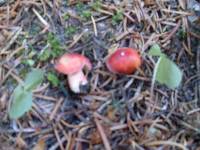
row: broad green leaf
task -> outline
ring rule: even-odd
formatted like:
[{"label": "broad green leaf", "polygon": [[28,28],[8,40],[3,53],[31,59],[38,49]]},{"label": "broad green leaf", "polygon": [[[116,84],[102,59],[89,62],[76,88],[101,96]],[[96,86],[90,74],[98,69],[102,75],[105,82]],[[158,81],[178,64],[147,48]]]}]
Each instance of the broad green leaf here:
[{"label": "broad green leaf", "polygon": [[24,86],[26,90],[32,90],[38,86],[42,81],[44,77],[44,72],[42,70],[38,69],[34,69],[29,73],[28,74],[25,79]]},{"label": "broad green leaf", "polygon": [[154,74],[153,81],[155,77],[155,80],[162,84],[164,84],[170,88],[173,89],[179,86],[182,79],[182,73],[178,66],[173,62],[166,57],[165,56],[161,56],[163,57],[160,57],[158,61],[154,70]]},{"label": "broad green leaf", "polygon": [[20,117],[26,112],[30,110],[32,105],[32,92],[31,92],[24,90],[22,86],[20,85],[18,85],[14,91],[12,97],[12,101],[11,106],[9,112],[9,114],[10,118],[15,119],[19,118]]},{"label": "broad green leaf", "polygon": [[158,44],[154,44],[150,49],[148,53],[149,55],[156,56],[162,56],[163,55],[161,51],[160,46]]}]

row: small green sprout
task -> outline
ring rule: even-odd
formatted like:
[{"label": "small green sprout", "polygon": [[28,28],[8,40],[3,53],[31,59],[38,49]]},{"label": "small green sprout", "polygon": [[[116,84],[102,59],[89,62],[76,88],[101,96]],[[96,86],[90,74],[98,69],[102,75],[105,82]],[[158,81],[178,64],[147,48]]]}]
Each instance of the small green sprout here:
[{"label": "small green sprout", "polygon": [[64,50],[61,48],[61,45],[59,41],[54,34],[50,33],[48,35],[47,41],[50,45],[51,50],[51,54],[53,57],[54,58],[62,54]]},{"label": "small green sprout", "polygon": [[63,15],[63,18],[66,22],[70,17],[71,16],[67,13]]},{"label": "small green sprout", "polygon": [[39,59],[40,61],[44,61],[48,60],[51,56],[51,51],[48,49],[44,49],[44,51],[39,55]]},{"label": "small green sprout", "polygon": [[55,58],[59,56],[64,53],[64,49],[62,48],[60,43],[59,41],[54,34],[50,33],[49,32],[47,39],[47,43],[49,46],[49,47],[44,49],[38,56],[38,59],[41,61],[46,61],[51,58]]},{"label": "small green sprout", "polygon": [[65,29],[65,34],[69,37],[73,35],[73,34],[77,32],[77,27],[75,26],[70,26]]},{"label": "small green sprout", "polygon": [[112,17],[112,24],[115,25],[116,25],[123,20],[123,12],[118,10]]},{"label": "small green sprout", "polygon": [[187,36],[187,32],[182,28],[183,29],[180,29],[177,33],[179,39],[181,40],[185,40]]},{"label": "small green sprout", "polygon": [[59,80],[55,73],[49,72],[47,75],[47,79],[50,83],[51,84],[55,87],[57,87],[59,84]]},{"label": "small green sprout", "polygon": [[94,3],[93,2],[91,7],[95,10],[97,11],[98,10],[101,8],[101,2],[98,0],[96,0]]},{"label": "small green sprout", "polygon": [[81,17],[85,19],[83,20],[89,20],[91,17],[92,16],[92,12],[88,10],[84,10],[82,13]]}]

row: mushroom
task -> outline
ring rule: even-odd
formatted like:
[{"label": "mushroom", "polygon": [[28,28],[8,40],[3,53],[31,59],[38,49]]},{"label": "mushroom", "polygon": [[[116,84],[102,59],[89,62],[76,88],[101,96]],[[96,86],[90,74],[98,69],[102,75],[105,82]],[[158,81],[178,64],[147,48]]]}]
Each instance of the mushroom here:
[{"label": "mushroom", "polygon": [[109,70],[114,73],[121,74],[130,74],[134,72],[135,70],[139,68],[141,64],[141,60],[140,56],[136,50],[131,48],[119,48],[109,56],[108,57],[106,61],[106,65]]},{"label": "mushroom", "polygon": [[55,69],[59,72],[67,75],[68,77],[68,83],[70,88],[72,92],[77,93],[81,93],[81,87],[87,86],[88,82],[88,81],[83,72],[83,69],[86,68],[87,70],[91,70],[92,68],[92,66],[90,60],[84,56],[80,54],[76,53],[71,53],[73,54],[65,54],[59,58],[55,65]]}]

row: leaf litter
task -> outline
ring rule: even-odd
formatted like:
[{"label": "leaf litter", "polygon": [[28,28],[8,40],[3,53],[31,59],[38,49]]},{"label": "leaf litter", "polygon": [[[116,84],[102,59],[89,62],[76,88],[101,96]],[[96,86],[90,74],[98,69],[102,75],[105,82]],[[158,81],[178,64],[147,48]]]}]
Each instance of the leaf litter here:
[{"label": "leaf litter", "polygon": [[[199,119],[200,94],[199,87],[200,83],[199,70],[200,57],[199,52],[199,17],[197,8],[188,7],[192,2],[188,0],[156,1],[147,0],[123,1],[96,1],[84,0],[76,1],[72,0],[68,1],[30,1],[13,0],[0,2],[0,85],[0,107],[1,111],[0,132],[1,148],[16,149],[19,143],[19,139],[25,143],[27,150],[36,148],[53,150],[60,149],[150,149],[190,149],[195,150],[200,148],[199,137],[200,117]],[[53,64],[56,58],[64,52],[77,52],[89,57],[93,64],[93,71],[87,75],[91,85],[91,91],[86,95],[75,95],[69,92],[65,77],[54,72]],[[41,85],[34,90],[33,95],[34,99],[32,109],[21,118],[17,120],[13,120],[8,117],[7,109],[11,100],[11,96],[16,86],[22,82],[26,73],[31,71],[31,67],[40,68],[45,71],[46,75],[53,72],[53,79],[46,78]],[[154,44],[160,45],[164,54],[181,68],[183,75],[182,86],[173,90],[157,83],[152,87],[151,82],[156,61],[147,55],[150,48]],[[105,58],[114,44],[120,47],[133,47],[139,49],[143,59],[141,70],[131,75],[125,76],[112,74],[105,68]],[[40,55],[47,51],[51,55],[41,60]],[[25,59],[34,61],[34,63],[22,63]],[[193,0],[194,4],[199,6],[199,1]],[[53,50],[51,43],[55,46],[58,51]],[[48,39],[49,34],[55,37]],[[90,139],[96,135],[96,139]],[[59,82],[53,80],[58,78]],[[53,39],[58,39],[59,43]]]}]

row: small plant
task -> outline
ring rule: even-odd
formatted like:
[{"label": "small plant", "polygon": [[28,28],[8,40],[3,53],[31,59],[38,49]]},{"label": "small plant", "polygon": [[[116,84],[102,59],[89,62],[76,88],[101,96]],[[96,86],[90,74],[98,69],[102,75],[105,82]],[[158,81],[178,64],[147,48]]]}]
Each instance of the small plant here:
[{"label": "small plant", "polygon": [[92,11],[91,13],[90,7],[89,9],[86,4],[85,6],[84,4],[80,2],[76,5],[76,9],[78,13],[78,15],[83,19],[81,20],[86,21],[90,19],[92,15]]},{"label": "small plant", "polygon": [[27,65],[32,67],[35,63],[36,62],[32,59],[26,59],[21,62],[26,65]]},{"label": "small plant", "polygon": [[32,91],[43,81],[44,72],[42,70],[38,69],[33,69],[32,71],[28,73],[25,79],[24,83],[18,85],[15,89],[11,97],[12,102],[10,107],[9,114],[10,118],[14,119],[18,119],[20,117],[26,112],[30,110],[32,106],[33,95]]},{"label": "small plant", "polygon": [[167,56],[161,52],[159,45],[156,44],[152,46],[149,52],[149,55],[154,56],[158,56],[159,58],[155,66],[153,76],[153,84],[154,82],[154,81],[158,81],[159,83],[164,84],[168,87],[172,89],[174,89],[180,85],[182,78],[182,73],[178,66],[172,61],[171,60],[167,58]]},{"label": "small plant", "polygon": [[65,29],[65,34],[69,37],[73,35],[73,34],[77,32],[77,27],[75,26],[70,26]]},{"label": "small plant", "polygon": [[64,14],[63,18],[66,22],[70,17],[69,13],[65,13],[67,14]]},{"label": "small plant", "polygon": [[51,54],[53,57],[53,58],[61,55],[63,52],[64,51],[61,47],[61,45],[59,41],[54,34],[50,33],[48,35],[47,41],[50,45],[51,50]]},{"label": "small plant", "polygon": [[82,11],[81,17],[85,19],[83,20],[89,20],[91,18],[92,14],[93,13],[89,10],[86,10]]},{"label": "small plant", "polygon": [[28,66],[33,67],[35,63],[36,62],[34,57],[38,54],[37,53],[33,47],[31,46],[33,45],[28,45],[28,50],[23,52],[25,53],[20,55],[26,55],[24,56],[26,57],[22,58],[21,63]]},{"label": "small plant", "polygon": [[78,12],[82,12],[82,11],[84,8],[85,7],[83,3],[82,2],[78,2],[76,5],[76,9]]},{"label": "small plant", "polygon": [[51,51],[47,48],[45,49],[44,50],[39,56],[39,60],[41,61],[45,61],[48,60],[51,56]]},{"label": "small plant", "polygon": [[60,43],[59,41],[54,34],[50,33],[49,33],[47,38],[47,42],[49,45],[49,47],[43,50],[42,53],[40,53],[38,57],[40,61],[45,61],[49,59],[50,58],[54,58],[59,56],[64,53],[64,49],[62,48]]},{"label": "small plant", "polygon": [[180,40],[185,40],[187,37],[187,32],[182,28],[183,29],[178,30],[177,35]]},{"label": "small plant", "polygon": [[47,75],[47,80],[55,87],[57,87],[59,84],[59,80],[56,75],[55,73],[51,72],[50,71]]},{"label": "small plant", "polygon": [[101,8],[101,4],[99,0],[96,0],[94,3],[93,2],[91,7],[95,10],[97,10]]},{"label": "small plant", "polygon": [[123,15],[122,11],[118,11],[120,10],[116,11],[116,12],[112,17],[112,24],[115,25],[116,25],[123,20]]},{"label": "small plant", "polygon": [[39,26],[35,23],[31,24],[31,26],[29,32],[30,35],[37,35],[38,33],[39,31],[40,33],[41,27],[42,26]]}]

